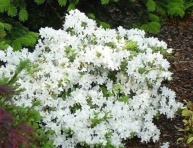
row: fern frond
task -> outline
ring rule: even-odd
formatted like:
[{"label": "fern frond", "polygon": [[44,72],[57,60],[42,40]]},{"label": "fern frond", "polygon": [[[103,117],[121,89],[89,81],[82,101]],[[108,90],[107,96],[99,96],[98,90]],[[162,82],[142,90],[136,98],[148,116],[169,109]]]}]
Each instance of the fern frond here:
[{"label": "fern frond", "polygon": [[10,31],[12,29],[12,25],[8,24],[9,23],[4,23],[4,28],[5,30]]},{"label": "fern frond", "polygon": [[160,23],[156,22],[152,22],[144,24],[139,28],[142,29],[151,33],[155,33],[156,34],[160,32],[160,27],[161,27]]},{"label": "fern frond", "polygon": [[70,3],[67,9],[67,11],[69,11],[75,9],[75,7],[76,7],[74,3]]},{"label": "fern frond", "polygon": [[6,35],[6,33],[4,29],[0,28],[0,39],[3,39]]},{"label": "fern frond", "polygon": [[7,14],[12,17],[17,15],[17,8],[13,5],[11,5],[8,7]]},{"label": "fern frond", "polygon": [[153,12],[151,11],[155,11],[156,4],[155,1],[151,0],[148,0],[146,4],[146,6],[148,10],[148,11]]},{"label": "fern frond", "polygon": [[58,0],[59,5],[61,6],[65,6],[67,2],[67,0]]},{"label": "fern frond", "polygon": [[14,39],[13,45],[12,45],[14,50],[20,50],[23,46],[26,47],[26,46],[29,47],[33,47],[35,44],[37,40],[37,36],[33,35],[35,34],[31,35],[32,33],[33,32],[29,32],[24,36],[20,37],[15,40]]},{"label": "fern frond", "polygon": [[7,9],[10,5],[10,0],[0,0],[0,12],[4,12],[8,10]]},{"label": "fern frond", "polygon": [[19,38],[19,42],[23,45],[26,46],[31,46],[35,44],[36,41],[37,40],[28,34],[23,37]]},{"label": "fern frond", "polygon": [[183,17],[185,13],[185,11],[184,10],[179,8],[180,7],[175,7],[168,9],[168,14],[172,16],[176,15],[177,16]]},{"label": "fern frond", "polygon": [[3,37],[4,42],[0,41],[0,49],[5,49],[7,46],[8,45],[12,46],[15,51],[17,50],[21,50],[23,46],[24,47],[33,47],[35,44],[38,38],[38,33],[32,32],[31,32],[25,27],[20,23],[18,22],[12,22],[11,20],[11,24],[6,23],[2,22],[0,22],[0,39],[2,39]]},{"label": "fern frond", "polygon": [[174,16],[174,15],[178,16],[183,17],[185,13],[184,8],[183,1],[179,0],[174,0],[168,4],[168,13],[170,16]]},{"label": "fern frond", "polygon": [[0,0],[0,4],[5,6],[9,6],[10,4],[10,0]]},{"label": "fern frond", "polygon": [[166,9],[162,8],[163,7],[156,6],[156,12],[161,15],[164,16],[166,15]]},{"label": "fern frond", "polygon": [[5,27],[4,24],[5,23],[0,22],[0,28],[4,29],[3,28]]},{"label": "fern frond", "polygon": [[23,49],[22,48],[22,46],[20,42],[18,40],[20,39],[16,39],[16,41],[15,39],[11,45],[15,51]]},{"label": "fern frond", "polygon": [[193,0],[192,2],[186,3],[184,7],[185,7],[185,10],[190,9],[192,6],[193,8]]},{"label": "fern frond", "polygon": [[38,33],[33,32],[29,31],[31,32],[28,32],[28,36],[29,35],[37,40],[38,36],[39,36]]},{"label": "fern frond", "polygon": [[149,13],[149,17],[151,21],[155,22],[159,22],[160,21],[160,17],[152,13]]},{"label": "fern frond", "polygon": [[11,30],[11,25],[9,24],[0,22],[0,38],[4,38],[6,34],[6,30],[9,31]]},{"label": "fern frond", "polygon": [[4,50],[8,48],[9,45],[4,41],[0,41],[0,50]]},{"label": "fern frond", "polygon": [[12,27],[10,24],[0,22],[0,39],[4,38],[6,35],[6,31],[10,31]]},{"label": "fern frond", "polygon": [[28,18],[28,13],[26,9],[21,9],[19,13],[19,19],[22,21],[26,21]]}]

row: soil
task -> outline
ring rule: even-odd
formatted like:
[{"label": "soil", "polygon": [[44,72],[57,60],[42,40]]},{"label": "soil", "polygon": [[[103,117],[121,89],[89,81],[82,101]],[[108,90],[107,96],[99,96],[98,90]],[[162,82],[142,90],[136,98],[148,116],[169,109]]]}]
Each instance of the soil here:
[{"label": "soil", "polygon": [[[180,20],[179,19],[175,20],[175,19],[169,21],[164,24],[161,29],[161,32],[157,35],[155,37],[166,42],[169,48],[173,48],[174,50],[173,54],[167,58],[171,65],[170,71],[173,72],[173,79],[166,84],[168,87],[176,92],[176,100],[182,102],[185,100],[193,102],[193,15],[187,15],[184,19]],[[127,141],[126,148],[158,148],[165,142],[169,142],[170,144],[169,148],[186,148],[187,146],[181,143],[177,143],[177,139],[180,137],[183,137],[183,133],[178,131],[177,127],[183,127],[182,118],[180,114],[176,114],[176,117],[171,120],[163,116],[159,120],[155,120],[155,124],[157,125],[161,132],[160,139],[155,143],[151,142],[147,143],[140,143],[140,139],[136,138]]]}]

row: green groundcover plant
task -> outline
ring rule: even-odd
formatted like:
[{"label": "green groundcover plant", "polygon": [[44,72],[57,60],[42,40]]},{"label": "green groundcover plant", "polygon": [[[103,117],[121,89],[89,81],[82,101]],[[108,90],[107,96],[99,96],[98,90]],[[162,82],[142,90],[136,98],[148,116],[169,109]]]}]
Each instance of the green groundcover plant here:
[{"label": "green groundcover plant", "polygon": [[186,103],[186,107],[184,109],[183,107],[182,114],[183,120],[182,120],[184,125],[183,128],[179,128],[178,126],[178,131],[182,132],[183,134],[183,136],[177,139],[179,140],[176,141],[181,142],[184,144],[184,148],[185,147],[189,146],[187,147],[192,148],[193,146],[193,103],[190,101],[183,101]]},{"label": "green groundcover plant", "polygon": [[27,69],[22,71],[18,74],[16,84],[18,88],[23,90],[19,96],[15,96],[14,101],[15,105],[28,107],[32,106],[34,100],[41,103],[35,108],[43,118],[42,122],[45,128],[54,130],[54,134],[50,134],[50,139],[54,141],[54,145],[66,148],[73,148],[79,145],[93,147],[124,147],[124,140],[136,136],[140,138],[142,142],[155,141],[159,140],[160,131],[153,122],[153,118],[160,114],[164,114],[169,118],[173,118],[177,109],[182,107],[182,104],[175,101],[175,92],[164,86],[161,86],[162,81],[171,79],[172,73],[168,71],[170,64],[164,57],[171,53],[171,49],[167,49],[166,43],[155,38],[147,38],[144,31],[135,29],[127,30],[120,26],[116,29],[105,29],[97,25],[96,22],[86,17],[86,15],[78,10],[74,10],[69,12],[66,16],[65,22],[62,29],[56,30],[47,27],[40,29],[40,38],[35,48],[34,52],[29,52],[27,48],[16,52],[10,47],[5,51],[0,51],[0,60],[7,64],[0,67],[0,76],[6,76],[10,78],[14,75],[15,69],[21,60],[29,60],[30,62]]}]

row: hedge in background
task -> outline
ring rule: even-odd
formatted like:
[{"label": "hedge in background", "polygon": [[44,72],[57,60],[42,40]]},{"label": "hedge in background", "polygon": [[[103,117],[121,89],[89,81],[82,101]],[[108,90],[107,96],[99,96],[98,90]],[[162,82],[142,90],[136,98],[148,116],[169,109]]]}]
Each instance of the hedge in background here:
[{"label": "hedge in background", "polygon": [[131,0],[127,1],[123,0],[101,0],[96,1],[84,0],[60,0],[56,1],[44,0],[30,0],[32,1],[16,0],[13,1],[9,0],[0,0],[0,49],[6,49],[10,44],[14,50],[19,50],[23,47],[33,47],[37,41],[38,35],[37,33],[41,26],[42,27],[48,26],[57,29],[61,28],[64,20],[65,13],[73,9],[77,8],[86,13],[90,17],[98,21],[102,25],[107,28],[109,27],[114,28],[120,25],[126,28],[131,28],[136,27],[147,31],[153,33],[159,33],[160,28],[163,21],[167,18],[171,18],[176,16],[183,17],[187,11],[191,10],[193,4],[192,0],[137,0]]}]

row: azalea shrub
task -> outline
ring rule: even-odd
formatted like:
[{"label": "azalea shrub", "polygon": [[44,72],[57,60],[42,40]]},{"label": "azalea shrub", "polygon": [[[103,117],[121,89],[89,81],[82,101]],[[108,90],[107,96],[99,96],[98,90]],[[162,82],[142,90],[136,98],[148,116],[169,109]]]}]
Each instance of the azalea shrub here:
[{"label": "azalea shrub", "polygon": [[26,49],[14,52],[10,46],[6,51],[0,51],[0,60],[7,64],[0,67],[0,76],[12,77],[17,66],[21,60],[30,60],[29,67],[18,74],[18,78],[16,82],[18,89],[23,90],[19,96],[15,96],[14,100],[14,104],[20,106],[31,106],[34,101],[40,101],[40,105],[36,106],[35,108],[43,118],[42,123],[47,129],[51,129],[55,132],[49,136],[50,140],[54,140],[54,145],[64,148],[73,148],[77,146],[90,147],[124,147],[124,139],[130,139],[135,136],[141,138],[141,142],[158,141],[161,132],[153,122],[154,117],[163,114],[169,118],[173,118],[177,109],[182,107],[181,103],[175,101],[175,92],[166,87],[161,85],[164,80],[171,80],[172,73],[169,71],[170,63],[164,58],[171,53],[171,49],[168,49],[166,43],[155,38],[145,36],[145,32],[137,29],[127,30],[120,26],[116,29],[106,29],[97,25],[95,21],[89,18],[78,10],[72,10],[66,16],[64,24],[62,29],[56,30],[47,27],[40,29],[40,38],[35,48],[34,52],[30,52]]}]

